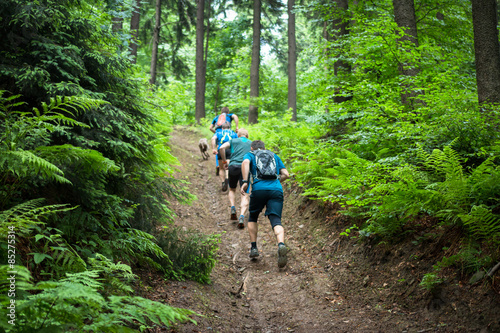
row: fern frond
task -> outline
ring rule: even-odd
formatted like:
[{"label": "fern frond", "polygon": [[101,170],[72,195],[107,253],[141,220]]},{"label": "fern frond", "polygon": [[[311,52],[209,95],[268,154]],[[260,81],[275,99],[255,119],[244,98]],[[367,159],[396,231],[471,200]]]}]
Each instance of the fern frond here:
[{"label": "fern frond", "polygon": [[199,315],[191,310],[177,308],[173,307],[140,297],[129,297],[111,296],[109,304],[113,314],[106,314],[95,319],[93,326],[88,328],[94,331],[101,331],[100,326],[101,319],[104,319],[105,322],[124,325],[133,321],[137,321],[147,327],[148,321],[158,325],[165,325],[170,326],[175,323],[189,321],[196,324],[195,320],[188,316]]},{"label": "fern frond", "polygon": [[[128,232],[124,233],[110,241],[110,246],[116,251],[118,255],[123,257],[137,260],[148,264],[155,269],[162,271],[166,271],[173,265],[167,255],[155,242],[154,236],[143,231],[135,229],[129,229]],[[163,266],[154,261],[150,256],[155,256],[166,261],[170,265]]]},{"label": "fern frond", "polygon": [[115,162],[105,157],[99,152],[95,150],[76,147],[69,144],[53,146],[44,146],[36,148],[36,152],[42,157],[49,161],[57,162],[59,165],[78,166],[82,166],[85,168],[78,170],[90,173],[104,173],[115,172],[120,169],[115,163]]},{"label": "fern frond", "polygon": [[17,151],[0,150],[0,171],[12,174],[19,178],[32,177],[39,176],[62,183],[71,184],[71,182],[65,178],[62,170],[57,167],[57,166],[27,150]]},{"label": "fern frond", "polygon": [[97,290],[101,290],[103,287],[102,283],[98,281],[99,279],[99,270],[88,270],[83,272],[73,273],[66,273],[66,278],[61,279],[62,282],[66,281],[72,283],[79,283]]},{"label": "fern frond", "polygon": [[[81,96],[57,96],[52,98],[51,98],[49,103],[43,103],[42,107],[45,113],[50,112],[54,113],[58,111],[67,113],[73,116],[80,113],[84,110],[101,107],[102,105],[111,104],[107,101],[96,99],[92,99],[87,97]],[[68,125],[69,124],[73,124],[74,119],[68,118],[59,113],[55,114],[59,115],[63,117],[61,120],[62,122],[69,121]],[[75,113],[70,112],[72,109]],[[87,125],[83,124],[87,127]]]},{"label": "fern frond", "polygon": [[133,290],[128,284],[134,282],[138,277],[132,271],[130,266],[119,262],[115,263],[106,257],[98,253],[94,257],[89,259],[91,267],[102,274],[102,280],[106,282],[109,286],[105,288],[107,293],[110,293],[114,291],[129,293],[133,292]]},{"label": "fern frond", "polygon": [[482,206],[473,206],[469,214],[464,214],[460,215],[460,217],[464,223],[469,229],[476,238],[491,241],[497,244],[500,244],[500,216],[491,212],[491,209],[485,206],[481,205]]},{"label": "fern frond", "polygon": [[8,227],[12,227],[21,234],[28,234],[35,225],[39,224],[43,224],[42,218],[60,212],[65,212],[73,209],[77,207],[69,207],[65,204],[53,205],[48,205],[42,206],[45,199],[41,198],[24,202],[6,210],[0,212],[0,235],[7,235]]}]

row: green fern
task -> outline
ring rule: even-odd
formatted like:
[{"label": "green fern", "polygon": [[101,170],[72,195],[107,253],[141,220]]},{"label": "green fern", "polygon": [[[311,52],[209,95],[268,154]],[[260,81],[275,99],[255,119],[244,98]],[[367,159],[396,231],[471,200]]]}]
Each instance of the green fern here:
[{"label": "green fern", "polygon": [[20,151],[16,151],[0,150],[0,173],[5,174],[10,174],[18,178],[24,178],[36,176],[41,176],[45,179],[57,181],[57,182],[71,184],[71,182],[65,178],[62,170],[55,165],[29,151],[24,150]]},{"label": "green fern", "polygon": [[[135,229],[130,229],[126,232],[121,232],[117,233],[113,240],[109,240],[109,244],[115,255],[117,257],[127,260],[136,261],[140,263],[149,265],[159,271],[168,272],[172,268],[172,263],[168,256],[156,242],[155,237],[145,232]],[[162,265],[161,265],[152,258],[162,258]]]},{"label": "green fern", "polygon": [[91,269],[99,272],[105,284],[105,289],[106,294],[121,293],[132,293],[134,290],[128,285],[139,278],[135,273],[134,275],[130,266],[119,262],[115,263],[106,257],[98,253],[96,253],[94,258],[89,258],[89,262]]},{"label": "green fern", "polygon": [[0,212],[0,235],[7,235],[8,229],[9,227],[14,229],[18,235],[28,235],[36,225],[44,224],[43,219],[57,213],[70,211],[76,207],[69,207],[63,204],[57,205],[43,205],[45,199],[41,198],[24,202],[6,210]]},{"label": "green fern", "polygon": [[66,240],[63,236],[60,230],[50,227],[43,227],[39,225],[34,227],[35,231],[33,234],[34,242],[31,243],[31,248],[33,252],[28,254],[33,255],[34,264],[38,265],[46,259],[50,260],[44,264],[44,270],[48,273],[55,274],[56,277],[64,275],[67,272],[80,272],[86,270],[87,266],[85,262],[70,244]]},{"label": "green fern", "polygon": [[159,257],[154,259],[163,266],[167,266],[171,269],[165,271],[167,278],[182,280],[187,279],[203,283],[209,283],[211,272],[217,260],[218,243],[220,242],[220,235],[207,235],[191,230],[187,232],[175,227],[170,227],[165,229],[162,233],[158,235],[158,243],[161,248],[168,256],[168,261]]},{"label": "green fern", "polygon": [[[8,323],[9,318],[1,315],[0,322],[0,328],[19,333],[35,331],[54,332],[84,331],[91,332],[138,332],[154,325],[165,325],[169,326],[175,323],[189,321],[196,323],[190,316],[197,315],[193,311],[171,307],[164,304],[139,297],[104,296],[99,293],[105,286],[97,280],[99,275],[98,271],[88,271],[72,274],[58,281],[43,281],[33,286],[30,282],[30,273],[24,266],[14,267],[17,272],[16,279],[16,319],[14,327]],[[2,307],[7,305],[10,300],[7,296],[9,286],[8,275],[11,269],[3,264],[0,268],[0,302]]]},{"label": "green fern", "polygon": [[500,245],[500,215],[492,213],[491,208],[483,205],[478,206],[473,206],[468,214],[460,214],[459,216],[463,222],[467,227],[472,235],[477,239],[485,240],[494,244]]},{"label": "green fern", "polygon": [[105,157],[99,152],[95,150],[76,147],[69,144],[58,146],[45,146],[36,148],[35,150],[37,154],[48,161],[64,165],[69,165],[73,168],[79,168],[79,172],[105,174],[118,171],[120,168],[115,162]]}]

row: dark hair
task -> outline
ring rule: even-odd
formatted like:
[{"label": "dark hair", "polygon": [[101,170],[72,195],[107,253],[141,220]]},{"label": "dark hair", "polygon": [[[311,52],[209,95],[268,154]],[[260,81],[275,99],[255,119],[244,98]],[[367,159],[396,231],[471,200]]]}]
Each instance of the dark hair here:
[{"label": "dark hair", "polygon": [[228,114],[229,112],[229,108],[227,107],[222,107],[221,112],[222,113],[224,113]]},{"label": "dark hair", "polygon": [[259,140],[253,140],[251,144],[251,148],[254,150],[262,149],[263,150],[265,149],[265,145],[263,141]]},{"label": "dark hair", "polygon": [[231,126],[230,122],[228,122],[226,121],[221,127],[224,129],[229,129]]}]

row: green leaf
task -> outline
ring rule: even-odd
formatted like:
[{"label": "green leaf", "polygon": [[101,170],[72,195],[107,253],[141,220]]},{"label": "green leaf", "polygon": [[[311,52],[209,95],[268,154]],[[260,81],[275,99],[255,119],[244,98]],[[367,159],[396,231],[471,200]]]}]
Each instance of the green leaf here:
[{"label": "green leaf", "polygon": [[44,259],[48,258],[52,260],[54,259],[49,255],[42,253],[34,253],[34,260],[36,264],[40,264]]}]

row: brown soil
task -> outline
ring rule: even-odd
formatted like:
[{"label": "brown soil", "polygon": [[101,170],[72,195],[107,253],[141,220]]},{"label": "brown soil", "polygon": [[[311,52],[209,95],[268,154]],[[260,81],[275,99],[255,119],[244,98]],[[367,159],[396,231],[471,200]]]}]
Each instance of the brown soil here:
[{"label": "brown soil", "polygon": [[300,190],[290,180],[286,185],[283,218],[287,244],[291,250],[287,266],[283,270],[277,267],[276,242],[268,220],[260,217],[258,246],[261,254],[258,260],[252,262],[248,256],[250,246],[247,228],[240,230],[229,219],[229,202],[226,193],[221,192],[219,178],[215,176],[215,162],[213,157],[206,161],[202,159],[197,144],[202,135],[192,129],[176,128],[170,142],[173,153],[181,163],[181,171],[176,176],[190,181],[189,189],[198,199],[190,206],[173,203],[172,208],[177,215],[176,225],[210,234],[222,234],[218,262],[211,273],[212,284],[203,285],[189,281],[166,281],[159,275],[143,274],[143,292],[147,297],[178,307],[192,309],[204,317],[194,317],[198,324],[184,324],[171,328],[156,328],[155,332],[258,332],[267,333],[292,332],[500,332],[500,280],[498,271],[495,279],[484,279],[473,285],[468,284],[469,276],[460,276],[458,272],[450,271],[442,288],[431,293],[419,286],[421,279],[442,256],[442,247],[454,247],[453,235],[439,235],[414,242],[416,238],[394,245],[363,242],[339,234],[353,223],[333,207],[314,202],[300,195]]}]

